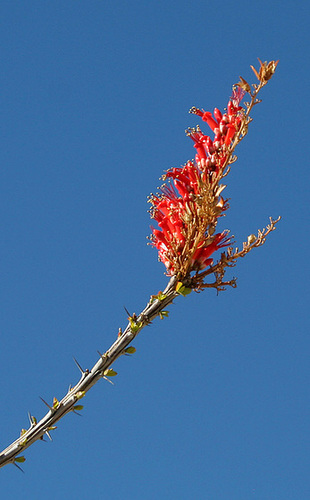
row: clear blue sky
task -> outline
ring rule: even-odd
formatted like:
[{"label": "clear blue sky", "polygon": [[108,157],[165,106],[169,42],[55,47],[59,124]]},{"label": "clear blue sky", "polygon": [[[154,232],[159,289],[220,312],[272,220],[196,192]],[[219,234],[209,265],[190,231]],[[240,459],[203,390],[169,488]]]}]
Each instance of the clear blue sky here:
[{"label": "clear blue sky", "polygon": [[249,65],[261,60],[281,59],[275,76],[262,93],[263,103],[255,108],[249,134],[238,149],[239,160],[227,180],[231,208],[220,228],[229,228],[239,242],[268,223],[268,217],[282,215],[283,220],[264,246],[240,261],[231,274],[238,276],[238,288],[217,295],[213,289],[178,300],[170,309],[170,317],[143,330],[135,342],[136,355],[117,361],[115,387],[102,381],[87,394],[82,418],[71,414],[60,422],[52,443],[37,443],[25,453],[24,475],[11,465],[0,470],[2,498],[46,499],[105,498],[120,500],[194,499],[199,500],[306,500],[310,499],[309,458],[309,243],[308,160],[309,82],[309,3],[305,1],[212,2],[208,1],[2,1],[0,6],[1,90],[0,94],[1,314],[1,449],[7,446],[27,424],[27,410],[40,419],[46,411],[38,396],[51,402],[54,395],[59,399],[80,377],[71,357],[75,356],[83,367],[90,368],[97,358],[96,350],[105,351],[116,337],[118,328],[126,325],[125,308],[138,314],[151,295],[165,288],[164,266],[157,262],[156,251],[145,244],[150,225],[146,196],[157,188],[162,172],[193,157],[192,143],[184,134],[185,127],[195,125],[198,119],[187,113],[191,106],[223,109],[239,74],[254,81]]}]

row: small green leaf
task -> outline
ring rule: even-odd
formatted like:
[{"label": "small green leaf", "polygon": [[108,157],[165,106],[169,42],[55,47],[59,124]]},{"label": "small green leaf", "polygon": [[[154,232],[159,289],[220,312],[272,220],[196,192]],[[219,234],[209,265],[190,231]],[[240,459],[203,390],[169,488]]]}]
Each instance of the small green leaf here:
[{"label": "small green leaf", "polygon": [[164,317],[168,317],[169,313],[169,311],[168,311],[162,310],[164,311],[160,311],[159,314],[160,319],[164,319]]},{"label": "small green leaf", "polygon": [[130,326],[131,330],[133,333],[137,333],[142,326],[143,326],[143,322],[139,321],[140,322],[136,322],[132,317],[129,317]]},{"label": "small green leaf", "polygon": [[184,286],[182,282],[178,282],[176,286],[176,291],[180,294],[184,296],[185,296],[191,293],[192,291],[192,289]]},{"label": "small green leaf", "polygon": [[132,346],[129,347],[125,349],[125,353],[132,354],[136,352],[136,348]]},{"label": "small green leaf", "polygon": [[85,395],[85,391],[78,391],[75,395],[75,396],[77,400],[83,398]]},{"label": "small green leaf", "polygon": [[156,300],[162,301],[168,296],[161,291],[159,291],[157,295],[152,295],[151,298],[151,303],[152,303]]},{"label": "small green leaf", "polygon": [[[19,441],[19,445],[24,446],[25,446],[27,442],[27,438],[25,437],[23,440]],[[21,438],[27,431],[26,429],[22,429],[20,435]]]},{"label": "small green leaf", "polygon": [[57,398],[54,397],[53,400],[53,409],[54,409],[56,410],[59,406],[59,400],[58,402]]},{"label": "small green leaf", "polygon": [[20,457],[16,457],[14,461],[20,463],[22,463],[26,461],[25,457],[23,456],[18,456]]},{"label": "small green leaf", "polygon": [[74,410],[79,411],[83,410],[84,406],[82,405],[75,405],[74,408]]},{"label": "small green leaf", "polygon": [[117,374],[117,372],[112,369],[108,369],[104,371],[104,376],[116,376]]}]

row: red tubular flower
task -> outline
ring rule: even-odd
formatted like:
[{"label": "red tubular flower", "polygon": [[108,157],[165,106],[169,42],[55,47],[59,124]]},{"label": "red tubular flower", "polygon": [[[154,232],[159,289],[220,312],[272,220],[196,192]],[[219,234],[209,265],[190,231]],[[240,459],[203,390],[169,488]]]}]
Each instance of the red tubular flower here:
[{"label": "red tubular flower", "polygon": [[220,110],[216,108],[214,110],[214,115],[219,125],[220,121],[221,123],[222,118],[222,114]]},{"label": "red tubular flower", "polygon": [[211,112],[204,112],[202,116],[202,120],[206,122],[213,131],[214,131],[214,129],[218,127],[218,122],[214,120],[214,119]]},{"label": "red tubular flower", "polygon": [[229,124],[227,127],[227,131],[226,133],[224,143],[225,141],[226,146],[229,146],[236,132],[236,129],[234,125],[233,124]]}]

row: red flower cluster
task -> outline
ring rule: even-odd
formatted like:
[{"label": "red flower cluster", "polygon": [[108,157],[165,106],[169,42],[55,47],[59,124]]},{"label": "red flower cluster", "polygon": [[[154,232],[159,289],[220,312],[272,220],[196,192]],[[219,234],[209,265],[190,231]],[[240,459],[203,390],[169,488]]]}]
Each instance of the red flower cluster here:
[{"label": "red flower cluster", "polygon": [[229,238],[226,231],[214,234],[218,218],[227,207],[227,202],[219,195],[224,187],[217,184],[222,175],[218,175],[225,164],[228,153],[228,149],[240,127],[245,110],[239,105],[244,93],[240,88],[234,90],[227,107],[227,112],[223,115],[218,109],[214,109],[214,116],[209,112],[202,111],[193,107],[190,112],[196,114],[206,121],[215,134],[213,142],[209,136],[203,134],[199,127],[187,130],[187,134],[193,139],[197,153],[194,162],[188,161],[184,167],[169,169],[164,178],[172,181],[162,187],[160,194],[151,196],[150,201],[152,205],[152,217],[157,221],[159,229],[152,228],[152,243],[157,249],[159,253],[159,258],[165,265],[170,276],[180,271],[186,274],[192,271],[199,271],[212,264],[213,260],[210,257],[214,251],[229,244]]},{"label": "red flower cluster", "polygon": [[215,134],[213,142],[210,137],[202,133],[199,127],[195,129],[188,129],[187,134],[195,142],[194,147],[198,150],[195,159],[199,166],[205,170],[214,171],[217,173],[220,167],[224,165],[226,159],[225,150],[231,143],[239,129],[244,115],[244,110],[240,103],[245,93],[239,86],[233,90],[231,98],[228,103],[227,109],[227,113],[222,114],[216,107],[214,110],[214,118],[211,112],[206,112],[193,107],[189,112],[199,116],[206,122]]}]

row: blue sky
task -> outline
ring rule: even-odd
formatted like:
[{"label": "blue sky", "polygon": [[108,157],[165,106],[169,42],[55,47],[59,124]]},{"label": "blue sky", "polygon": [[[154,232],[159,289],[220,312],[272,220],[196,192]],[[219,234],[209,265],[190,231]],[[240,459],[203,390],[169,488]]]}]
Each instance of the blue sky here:
[{"label": "blue sky", "polygon": [[69,415],[59,424],[52,443],[37,443],[26,452],[25,475],[12,466],[1,469],[2,498],[51,499],[110,497],[116,500],[194,499],[201,500],[305,500],[310,497],[309,464],[309,363],[308,204],[309,162],[308,158],[309,4],[305,1],[269,2],[151,1],[86,1],[3,1],[0,6],[1,102],[0,164],[1,214],[1,359],[2,375],[1,448],[5,448],[27,424],[27,411],[41,419],[45,411],[40,399],[60,398],[80,377],[71,357],[75,356],[83,367],[90,368],[97,358],[96,350],[105,351],[115,339],[119,327],[127,325],[124,307],[137,314],[152,295],[165,287],[164,266],[157,262],[156,251],[146,245],[150,226],[146,197],[158,187],[163,170],[182,164],[194,155],[191,141],[185,137],[184,128],[195,125],[198,119],[187,113],[191,106],[222,110],[239,75],[254,81],[249,66],[258,60],[281,59],[276,74],[261,95],[263,102],[253,110],[250,132],[237,151],[239,159],[227,180],[231,207],[220,227],[230,229],[238,242],[268,223],[268,217],[282,215],[281,223],[264,246],[240,261],[231,274],[238,277],[238,288],[216,296],[214,289],[180,299],[171,307],[169,319],[155,321],[135,340],[136,355],[117,361],[115,387],[102,381],[86,395],[82,417]]}]

